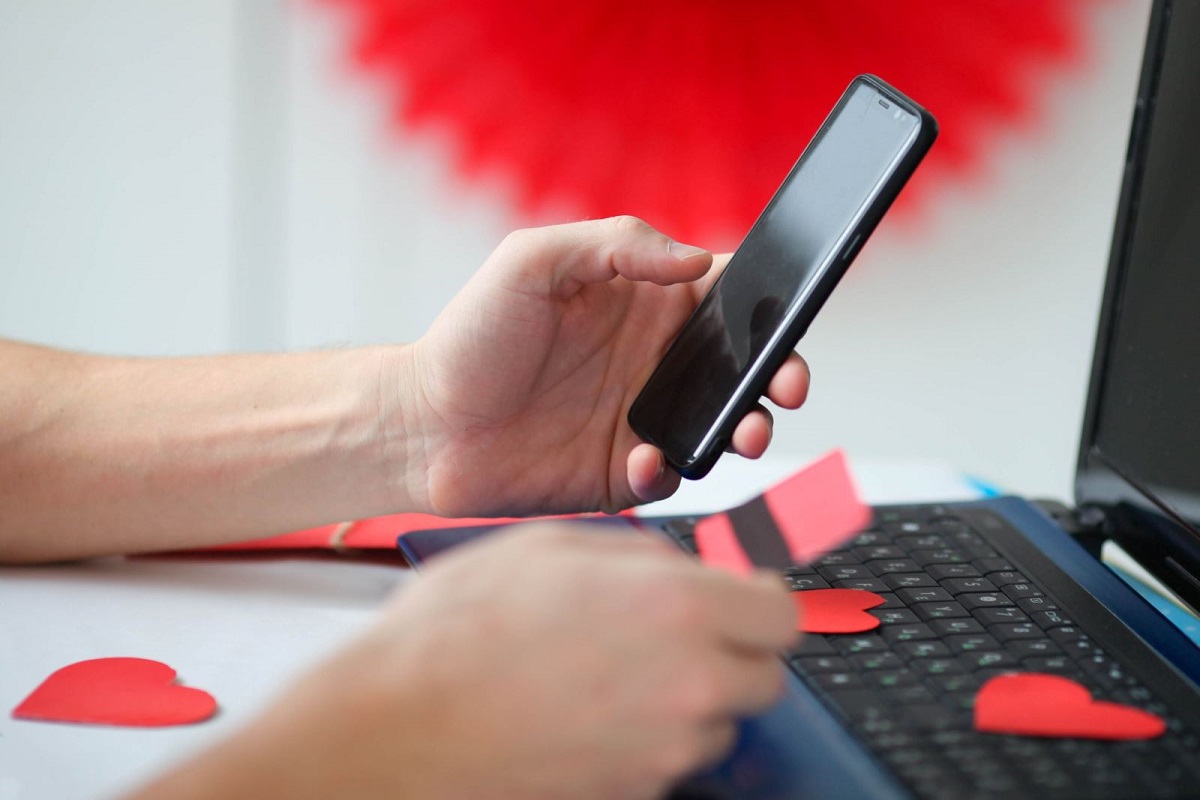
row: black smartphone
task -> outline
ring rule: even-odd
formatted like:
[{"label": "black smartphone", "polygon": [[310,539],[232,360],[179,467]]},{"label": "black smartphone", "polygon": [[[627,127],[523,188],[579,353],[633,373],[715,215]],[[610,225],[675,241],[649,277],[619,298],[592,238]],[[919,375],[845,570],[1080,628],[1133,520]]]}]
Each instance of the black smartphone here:
[{"label": "black smartphone", "polygon": [[853,80],[732,257],[725,270],[685,324],[630,408],[627,421],[641,438],[663,450],[667,463],[687,479],[703,478],[729,444],[735,428],[765,392],[771,378],[797,344],[851,262],[937,137],[937,121],[919,105],[875,76],[861,75]]}]

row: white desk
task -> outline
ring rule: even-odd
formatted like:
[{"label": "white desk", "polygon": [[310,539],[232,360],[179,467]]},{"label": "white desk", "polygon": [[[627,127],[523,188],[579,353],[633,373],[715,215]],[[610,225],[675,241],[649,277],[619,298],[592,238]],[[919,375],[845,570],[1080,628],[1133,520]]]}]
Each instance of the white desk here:
[{"label": "white desk", "polygon": [[[238,555],[218,558],[105,559],[64,566],[0,568],[0,800],[93,798],[117,795],[235,729],[263,710],[282,686],[367,626],[384,597],[413,576],[397,566],[349,558]],[[11,710],[51,672],[75,661],[106,656],[135,656],[163,661],[177,670],[182,683],[210,691],[221,706],[216,718],[194,726],[148,729],[56,724],[12,719]],[[796,460],[741,461],[727,456],[705,482],[685,485],[674,498],[644,508],[647,515],[719,510],[749,498],[805,462]],[[976,492],[946,468],[929,464],[853,460],[863,497],[872,503],[973,498]]]}]

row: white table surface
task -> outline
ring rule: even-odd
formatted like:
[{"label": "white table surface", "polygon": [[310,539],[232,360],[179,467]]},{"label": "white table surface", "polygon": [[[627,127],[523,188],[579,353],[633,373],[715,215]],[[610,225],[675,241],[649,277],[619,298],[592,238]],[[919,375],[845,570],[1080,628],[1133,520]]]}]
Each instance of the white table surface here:
[{"label": "white table surface", "polygon": [[[248,721],[270,703],[281,687],[366,627],[384,598],[414,576],[395,564],[352,558],[311,558],[293,555],[218,557],[109,558],[67,565],[0,568],[0,800],[112,797],[130,789]],[[11,712],[50,672],[77,661],[108,656],[133,656],[163,661],[176,669],[181,683],[208,690],[221,706],[216,718],[197,725],[152,729],[59,724],[12,719]],[[704,482],[685,484],[674,498],[645,507],[644,515],[715,511],[743,502],[806,462],[799,460],[766,459],[751,463],[727,456]],[[951,470],[937,464],[851,459],[863,498],[872,503],[972,499],[978,493]]]}]

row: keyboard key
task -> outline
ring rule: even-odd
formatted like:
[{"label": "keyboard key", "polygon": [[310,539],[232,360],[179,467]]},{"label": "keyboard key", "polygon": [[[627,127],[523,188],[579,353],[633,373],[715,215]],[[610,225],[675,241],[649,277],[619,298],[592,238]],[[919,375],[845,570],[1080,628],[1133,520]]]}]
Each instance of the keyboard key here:
[{"label": "keyboard key", "polygon": [[941,695],[967,691],[977,691],[982,682],[976,674],[965,672],[929,676],[927,680],[930,685],[934,686]]},{"label": "keyboard key", "polygon": [[968,560],[961,552],[954,548],[940,548],[931,550],[913,550],[910,556],[917,564],[923,567],[934,565],[963,564]]},{"label": "keyboard key", "polygon": [[985,578],[979,577],[971,578],[952,578],[946,579],[941,582],[941,586],[953,595],[971,592],[993,592],[997,591],[997,587]]},{"label": "keyboard key", "polygon": [[889,574],[882,577],[885,584],[894,589],[906,588],[937,587],[938,583],[933,578],[926,574]]},{"label": "keyboard key", "polygon": [[979,608],[992,608],[1014,606],[1013,601],[1000,592],[985,592],[983,593],[970,593],[957,595],[955,599],[967,609],[972,610]]},{"label": "keyboard key", "polygon": [[855,668],[860,672],[892,670],[899,670],[905,668],[900,656],[895,652],[871,652],[851,656],[851,660]]},{"label": "keyboard key", "polygon": [[852,541],[853,545],[858,546],[866,546],[880,544],[884,544],[888,541],[881,531],[871,530],[860,532]]},{"label": "keyboard key", "polygon": [[815,575],[794,576],[785,574],[785,579],[790,590],[795,591],[802,591],[812,589],[820,589],[831,588],[831,585],[825,580]]},{"label": "keyboard key", "polygon": [[895,652],[901,657],[907,660],[925,658],[949,658],[952,654],[950,650],[943,642],[935,640],[922,640],[896,643],[893,647]]},{"label": "keyboard key", "polygon": [[858,635],[854,636],[839,636],[832,640],[836,649],[844,654],[852,655],[860,653],[883,652],[890,652],[890,648],[884,639],[878,635]]},{"label": "keyboard key", "polygon": [[899,624],[911,624],[919,622],[919,618],[910,610],[906,608],[882,608],[876,607],[868,612],[879,619],[882,625],[887,626]]},{"label": "keyboard key", "polygon": [[863,563],[879,559],[902,559],[906,558],[907,554],[904,550],[893,545],[873,545],[875,546],[858,547],[854,547],[852,551]]},{"label": "keyboard key", "polygon": [[946,591],[938,586],[928,588],[911,588],[897,589],[895,594],[901,601],[910,606],[917,603],[951,601],[955,598]]},{"label": "keyboard key", "polygon": [[1032,621],[1044,629],[1048,629],[1067,626],[1074,626],[1074,622],[1064,616],[1057,610],[1035,611],[1029,615]]},{"label": "keyboard key", "polygon": [[1055,655],[1053,656],[1028,656],[1021,659],[1021,666],[1030,671],[1057,674],[1072,678],[1078,673],[1078,669],[1074,661],[1066,655]]},{"label": "keyboard key", "polygon": [[1083,631],[1075,626],[1067,626],[1053,629],[1048,632],[1049,638],[1062,645],[1068,642],[1087,638]]},{"label": "keyboard key", "polygon": [[817,570],[819,575],[826,580],[832,582],[850,579],[863,579],[875,577],[865,566],[858,564],[846,564],[844,565],[819,566]]},{"label": "keyboard key", "polygon": [[[1100,652],[1089,638],[1084,637],[1067,641],[1063,641],[1059,643],[1063,651],[1075,658],[1084,659],[1091,658]],[[1062,630],[1062,628],[1056,628],[1046,632],[1050,634],[1057,630]]]},{"label": "keyboard key", "polygon": [[897,536],[895,540],[896,544],[904,550],[908,552],[915,550],[927,549],[930,550],[942,548],[948,546],[948,542],[939,535],[927,534],[929,535],[919,535]]},{"label": "keyboard key", "polygon": [[1044,656],[1062,654],[1062,649],[1052,639],[1034,639],[1030,640],[1015,640],[1007,643],[1006,650],[1019,658],[1027,656]]},{"label": "keyboard key", "polygon": [[960,546],[972,545],[973,546],[987,546],[986,541],[977,533],[964,526],[959,526],[955,530],[947,532],[950,536],[955,545]]},{"label": "keyboard key", "polygon": [[862,688],[866,686],[858,675],[850,672],[819,673],[812,677],[813,682],[821,688],[826,690],[853,689]]},{"label": "keyboard key", "polygon": [[932,692],[922,683],[908,686],[902,686],[887,692],[888,700],[901,705],[916,703],[934,702],[935,698]]},{"label": "keyboard key", "polygon": [[851,665],[846,659],[840,656],[808,656],[795,659],[796,663],[806,672],[810,674],[815,674],[827,672],[846,672],[851,670]]},{"label": "keyboard key", "polygon": [[1016,606],[1026,613],[1031,614],[1038,611],[1057,609],[1058,607],[1050,598],[1043,596],[1036,596],[1034,597],[1027,597],[1016,600]]},{"label": "keyboard key", "polygon": [[1041,628],[1030,622],[1021,622],[1019,623],[1005,623],[992,625],[987,629],[998,641],[1005,642],[1021,639],[1039,638],[1045,635]]},{"label": "keyboard key", "polygon": [[885,601],[883,604],[875,607],[870,610],[901,610],[906,608],[904,603],[893,593],[889,591],[883,591],[876,594]]},{"label": "keyboard key", "polygon": [[982,651],[964,653],[959,656],[960,661],[969,669],[974,669],[1018,667],[1020,664],[1015,657],[1003,651]]},{"label": "keyboard key", "polygon": [[969,564],[935,564],[930,566],[926,569],[926,573],[932,578],[939,581],[949,578],[977,577],[982,574],[973,566]]},{"label": "keyboard key", "polygon": [[1030,622],[1029,618],[1025,613],[1014,607],[1006,607],[1004,608],[981,608],[973,610],[972,615],[984,625],[988,626],[999,623]]},{"label": "keyboard key", "polygon": [[988,634],[980,634],[966,634],[950,636],[945,639],[946,645],[956,653],[964,653],[985,650],[999,650],[1001,646],[998,640]]},{"label": "keyboard key", "polygon": [[942,603],[934,602],[920,603],[911,607],[915,614],[924,621],[940,619],[966,617],[970,615],[959,603],[951,601]]},{"label": "keyboard key", "polygon": [[930,622],[930,627],[940,636],[944,637],[957,634],[985,633],[985,629],[982,624],[973,619],[936,619]]},{"label": "keyboard key", "polygon": [[984,544],[964,543],[956,542],[972,561],[984,559],[999,558],[1000,556],[999,552],[992,548]]},{"label": "keyboard key", "polygon": [[[904,707],[903,721],[919,730],[930,731],[954,726],[956,719],[956,715],[940,703],[932,704],[915,704]],[[928,660],[922,664],[930,664]]]},{"label": "keyboard key", "polygon": [[891,625],[883,629],[882,634],[883,638],[891,644],[902,642],[918,641],[936,639],[937,635],[930,626],[924,623],[917,623],[909,624],[901,624]]},{"label": "keyboard key", "polygon": [[887,520],[883,521],[881,526],[885,533],[888,533],[895,537],[914,536],[919,536],[928,535],[934,533],[931,527],[921,521],[913,519],[895,520]]},{"label": "keyboard key", "polygon": [[[1016,583],[1025,584],[1029,583],[1028,579],[1022,574],[1014,570],[1011,564],[1005,561],[999,561],[992,559],[984,559],[977,565],[996,586],[1001,587]],[[987,569],[981,566],[985,562],[1002,569],[997,570]]]},{"label": "keyboard key", "polygon": [[914,573],[920,575],[921,569],[913,560],[906,558],[896,558],[894,559],[866,561],[866,565],[875,575],[880,577],[892,574]]},{"label": "keyboard key", "polygon": [[928,658],[926,659],[914,659],[909,665],[910,669],[925,675],[940,675],[966,672],[964,665],[954,658]]},{"label": "keyboard key", "polygon": [[1015,601],[1028,597],[1043,597],[1045,594],[1032,584],[1024,582],[1007,584],[1002,590],[1006,595]]},{"label": "keyboard key", "polygon": [[898,669],[896,670],[884,670],[868,673],[863,676],[864,682],[873,687],[884,690],[890,690],[900,687],[921,685],[917,675],[907,669]]},{"label": "keyboard key", "polygon": [[858,559],[850,552],[846,551],[836,551],[826,554],[816,562],[816,567],[831,566],[853,565],[859,563]]},{"label": "keyboard key", "polygon": [[865,688],[848,689],[834,688],[827,691],[831,700],[844,716],[854,722],[872,718],[887,717],[892,704],[876,692]]},{"label": "keyboard key", "polygon": [[842,588],[855,589],[878,593],[887,592],[890,588],[882,581],[877,578],[852,578],[854,579],[836,580],[833,584],[835,588]]}]

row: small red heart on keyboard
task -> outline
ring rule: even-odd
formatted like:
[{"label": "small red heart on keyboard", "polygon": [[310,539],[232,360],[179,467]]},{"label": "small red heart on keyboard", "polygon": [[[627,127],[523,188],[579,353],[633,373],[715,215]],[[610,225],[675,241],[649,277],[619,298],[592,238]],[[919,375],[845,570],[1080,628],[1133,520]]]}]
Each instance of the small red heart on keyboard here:
[{"label": "small red heart on keyboard", "polygon": [[872,592],[858,589],[814,589],[795,593],[792,596],[798,611],[798,629],[803,632],[828,634],[857,633],[872,630],[880,625],[880,620],[865,611],[885,603],[885,599]]},{"label": "small red heart on keyboard", "polygon": [[15,718],[47,721],[146,727],[154,727],[193,723],[208,719],[216,710],[216,700],[204,690],[175,685],[176,671],[165,663],[139,658],[101,658],[74,663],[57,670],[42,682],[12,713]]},{"label": "small red heart on keyboard", "polygon": [[1036,673],[1022,673],[996,676],[982,686],[977,695],[974,706],[975,729],[982,732],[1043,737],[1113,740],[1134,740],[1155,738],[1163,734],[1166,728],[1164,721],[1158,716],[1136,708],[1111,702],[1094,700],[1086,688],[1074,681],[1060,676]]}]

